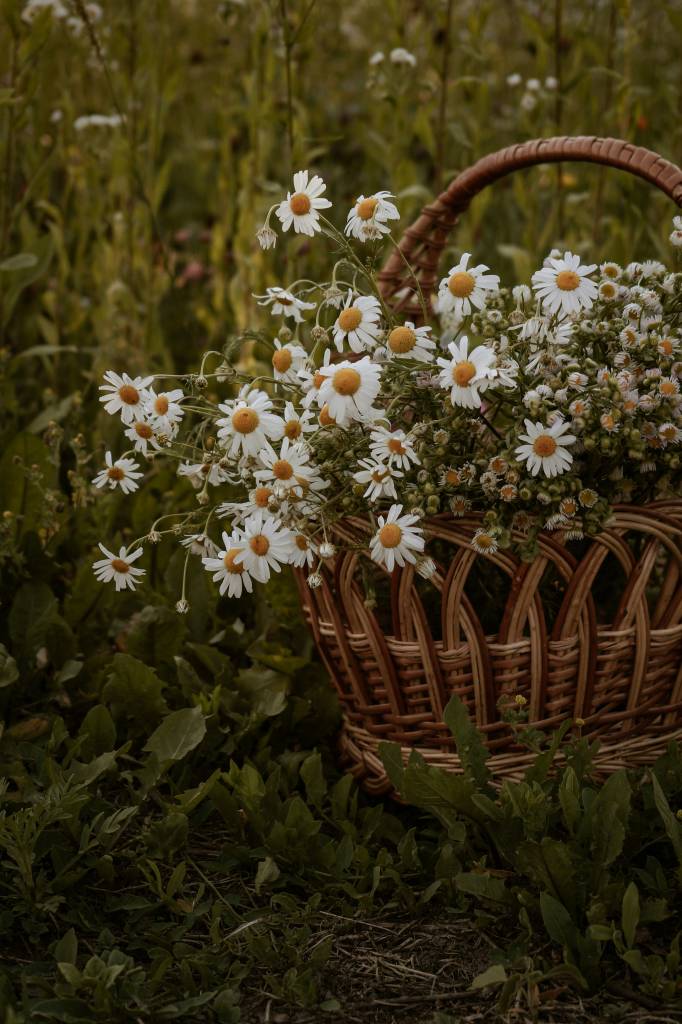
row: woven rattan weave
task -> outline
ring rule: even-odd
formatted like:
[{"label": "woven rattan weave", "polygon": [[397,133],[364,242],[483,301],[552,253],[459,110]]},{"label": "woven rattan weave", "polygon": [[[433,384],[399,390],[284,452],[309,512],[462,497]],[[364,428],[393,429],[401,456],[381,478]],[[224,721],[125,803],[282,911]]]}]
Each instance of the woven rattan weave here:
[{"label": "woven rattan weave", "polygon": [[[596,764],[604,774],[624,766],[651,763],[671,739],[682,739],[682,500],[615,508],[613,524],[575,553],[558,532],[541,536],[539,557],[528,565],[505,550],[491,556],[496,588],[503,587],[500,620],[491,627],[471,582],[481,562],[469,545],[480,518],[440,515],[423,523],[439,552],[437,573],[427,586],[439,592],[439,614],[426,610],[424,584],[410,566],[389,576],[374,608],[366,599],[370,559],[347,548],[367,542],[370,526],[358,518],[337,523],[338,539],[346,547],[325,567],[322,587],[312,591],[297,571],[302,602],[319,651],[339,694],[345,714],[340,741],[343,759],[371,792],[384,793],[392,788],[376,751],[381,740],[398,741],[406,758],[414,747],[431,763],[456,772],[461,765],[442,713],[453,693],[463,699],[491,749],[490,765],[497,779],[520,776],[530,756],[499,717],[498,699],[506,694],[526,697],[530,721],[551,730],[567,718],[583,719],[582,732],[601,739]],[[439,258],[457,218],[482,188],[516,169],[551,161],[590,161],[627,170],[651,182],[682,206],[682,171],[655,154],[617,139],[558,138],[528,142],[491,154],[466,171],[407,229],[400,248],[416,271],[423,293],[429,297],[437,286]],[[380,277],[384,297],[407,316],[419,320],[420,308],[403,257],[394,253]],[[601,618],[605,575],[611,613],[608,622]]]}]

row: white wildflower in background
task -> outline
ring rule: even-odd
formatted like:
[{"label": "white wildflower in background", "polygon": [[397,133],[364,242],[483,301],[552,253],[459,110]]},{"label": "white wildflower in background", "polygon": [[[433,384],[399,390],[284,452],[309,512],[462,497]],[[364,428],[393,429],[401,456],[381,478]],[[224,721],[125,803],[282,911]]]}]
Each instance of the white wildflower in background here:
[{"label": "white wildflower in background", "polygon": [[488,388],[495,373],[496,356],[493,350],[483,345],[478,346],[469,353],[467,336],[463,336],[459,343],[451,342],[448,348],[451,358],[447,359],[439,357],[437,363],[442,367],[439,377],[440,386],[449,391],[452,404],[472,409],[479,408],[481,404],[481,394]]},{"label": "white wildflower in background", "polygon": [[93,480],[94,485],[99,488],[109,485],[110,489],[120,488],[124,494],[134,493],[140,485],[136,482],[144,475],[139,470],[139,466],[134,460],[123,457],[114,461],[112,454],[109,450],[105,456],[105,468],[100,471]]},{"label": "white wildflower in background", "polygon": [[294,174],[294,193],[289,192],[286,199],[280,203],[275,212],[281,222],[283,231],[287,231],[293,225],[295,232],[311,236],[320,231],[319,211],[331,207],[331,201],[322,197],[322,193],[326,190],[326,186],[322,178],[316,175],[309,179],[308,170],[302,170]]},{"label": "white wildflower in background", "polygon": [[272,315],[280,315],[293,318],[296,323],[303,323],[303,311],[315,308],[315,303],[310,303],[300,299],[288,290],[277,286],[266,288],[266,296],[254,296],[258,301],[259,306],[271,306]]},{"label": "white wildflower in background", "polygon": [[425,362],[433,361],[436,344],[431,337],[431,329],[429,325],[416,327],[414,323],[408,321],[404,324],[395,327],[389,332],[386,342],[387,351],[389,358],[397,358],[410,359]]},{"label": "white wildflower in background", "polygon": [[358,464],[361,468],[353,474],[353,479],[360,484],[367,486],[363,496],[373,502],[385,497],[397,498],[394,480],[403,477],[403,473],[383,462],[370,459],[361,459]]},{"label": "white wildflower in background", "polygon": [[565,449],[576,442],[576,437],[565,432],[570,429],[570,424],[559,419],[549,427],[540,422],[534,423],[526,418],[525,423],[526,433],[518,435],[523,444],[515,448],[517,461],[525,462],[532,475],[537,476],[541,469],[545,476],[552,477],[562,474],[570,467],[574,457]]},{"label": "white wildflower in background", "polygon": [[101,394],[99,399],[104,405],[106,412],[112,415],[120,414],[122,421],[129,425],[137,418],[144,418],[147,399],[147,390],[154,379],[154,376],[132,378],[126,373],[120,375],[110,370],[105,372],[103,379],[107,382],[99,387]]},{"label": "white wildflower in background", "polygon": [[673,229],[669,237],[671,244],[675,247],[682,247],[682,215],[678,215],[673,218]]},{"label": "white wildflower in background", "polygon": [[106,583],[114,581],[116,592],[127,589],[135,590],[137,579],[145,574],[145,570],[133,566],[133,562],[137,560],[144,551],[141,547],[132,552],[128,553],[125,546],[121,547],[117,556],[99,542],[99,547],[106,558],[94,562],[92,566],[97,580]]},{"label": "white wildflower in background", "polygon": [[397,65],[406,65],[414,68],[418,62],[414,54],[402,47],[398,47],[390,50],[389,58],[391,62]]},{"label": "white wildflower in background", "polygon": [[130,426],[124,432],[125,436],[133,443],[134,450],[146,455],[150,447],[154,450],[161,450],[161,446],[153,428],[147,420],[134,420]]},{"label": "white wildflower in background", "polygon": [[218,428],[218,439],[222,447],[226,449],[228,457],[233,458],[241,454],[255,456],[263,449],[270,449],[270,440],[276,440],[283,436],[284,425],[282,419],[272,412],[273,402],[266,392],[256,389],[241,393],[239,398],[229,403],[222,403],[217,408],[226,415],[216,421]]},{"label": "white wildflower in background", "polygon": [[354,297],[353,292],[349,291],[346,301],[337,318],[333,330],[334,342],[339,352],[343,351],[344,342],[347,342],[353,352],[358,353],[369,350],[375,347],[377,339],[381,332],[380,322],[381,308],[379,301],[374,296],[362,296]]},{"label": "white wildflower in background", "polygon": [[380,191],[368,197],[360,195],[348,214],[345,229],[346,235],[351,235],[364,242],[378,238],[390,231],[387,221],[400,219],[400,215],[396,205],[389,200],[395,198],[389,191]]},{"label": "white wildflower in background", "polygon": [[473,308],[481,310],[485,307],[489,294],[498,291],[500,279],[498,275],[484,273],[489,269],[484,263],[473,267],[468,266],[472,254],[464,253],[459,263],[450,269],[447,276],[440,281],[438,296],[438,312],[443,313],[455,312],[460,315],[469,316]]},{"label": "white wildflower in background", "polygon": [[416,560],[416,553],[421,553],[424,549],[425,543],[422,530],[414,525],[419,521],[418,516],[411,514],[402,515],[402,504],[393,504],[390,509],[387,516],[379,516],[377,520],[379,528],[372,538],[370,544],[370,551],[372,559],[379,564],[384,565],[391,573],[396,565],[404,567],[406,563],[414,564]]},{"label": "white wildflower in background", "polygon": [[542,301],[543,307],[553,314],[561,313],[565,315],[579,312],[582,309],[590,309],[597,295],[597,286],[588,276],[597,269],[596,265],[582,265],[579,256],[566,251],[562,258],[549,257],[549,265],[534,273],[532,277],[532,284],[538,298]]},{"label": "white wildflower in background", "polygon": [[186,477],[195,489],[203,488],[206,483],[217,486],[225,482],[229,479],[227,472],[217,462],[187,463],[180,464],[177,471],[178,475],[182,477]]},{"label": "white wildflower in background", "polygon": [[176,432],[184,414],[181,403],[185,398],[184,392],[180,389],[156,393],[152,390],[146,393],[144,406],[146,415],[155,433],[173,436]]}]

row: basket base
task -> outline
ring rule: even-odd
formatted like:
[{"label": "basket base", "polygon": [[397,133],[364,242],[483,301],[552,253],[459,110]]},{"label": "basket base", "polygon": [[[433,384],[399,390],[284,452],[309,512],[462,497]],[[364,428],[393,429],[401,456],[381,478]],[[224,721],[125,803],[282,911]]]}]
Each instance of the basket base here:
[{"label": "basket base", "polygon": [[[387,794],[397,796],[383,766],[378,750],[381,739],[352,723],[344,716],[338,743],[342,767],[351,772],[369,794],[378,796]],[[594,759],[596,777],[603,778],[618,770],[650,765],[664,753],[670,741],[682,742],[682,726],[661,733],[618,738],[605,736]],[[503,754],[491,754],[487,763],[493,775],[493,784],[498,786],[505,780],[520,781],[526,769],[535,759],[535,754],[518,747]],[[463,772],[458,754],[435,749],[401,745],[402,760],[406,764],[412,750],[416,750],[428,764],[456,774]],[[560,765],[564,756],[559,752],[554,762]]]}]

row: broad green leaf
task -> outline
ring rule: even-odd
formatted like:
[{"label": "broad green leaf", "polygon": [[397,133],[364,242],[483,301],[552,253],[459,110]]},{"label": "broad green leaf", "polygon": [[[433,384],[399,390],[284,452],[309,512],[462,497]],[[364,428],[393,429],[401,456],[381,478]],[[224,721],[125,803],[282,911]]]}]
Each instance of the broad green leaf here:
[{"label": "broad green leaf", "polygon": [[470,872],[460,872],[456,877],[455,882],[458,890],[477,897],[487,899],[499,904],[513,905],[514,897],[505,885],[504,880],[484,872],[468,871]]},{"label": "broad green leaf", "polygon": [[404,766],[401,752],[401,748],[398,743],[386,741],[380,741],[378,748],[378,753],[387,775],[397,792],[402,793],[404,773]]},{"label": "broad green leaf", "polygon": [[280,870],[274,859],[269,856],[259,862],[255,879],[255,889],[258,894],[263,887],[277,880],[280,875]]},{"label": "broad green leaf", "polygon": [[38,261],[38,257],[33,253],[26,252],[19,253],[5,259],[0,262],[0,271],[4,271],[9,272],[28,269],[34,267]]},{"label": "broad green leaf", "polygon": [[154,754],[157,758],[160,764],[179,761],[199,745],[206,733],[205,717],[199,707],[181,709],[168,715],[153,733],[143,748]]},{"label": "broad green leaf", "polygon": [[327,786],[322,768],[322,760],[320,754],[316,752],[307,757],[303,762],[301,766],[300,773],[305,785],[308,799],[317,809],[321,808],[327,791]]},{"label": "broad green leaf", "polygon": [[540,910],[546,930],[552,939],[563,947],[573,952],[576,950],[579,933],[574,922],[565,906],[548,893],[541,893],[540,898]]},{"label": "broad green leaf", "polygon": [[663,822],[666,833],[671,842],[679,863],[682,867],[682,824],[676,818],[672,811],[665,795],[655,774],[651,772],[651,780],[653,789],[655,805]]},{"label": "broad green leaf", "polygon": [[489,752],[481,736],[471,719],[465,705],[457,695],[453,695],[446,707],[443,714],[444,720],[454,737],[458,754],[466,773],[470,774],[477,784],[483,790],[492,792],[489,785],[491,774],[486,763],[489,756]]},{"label": "broad green leaf", "polygon": [[16,682],[19,677],[19,673],[16,662],[4,645],[0,643],[0,689],[7,687]]},{"label": "broad green leaf", "polygon": [[575,907],[576,883],[576,873],[569,847],[566,843],[545,836],[540,843],[529,841],[520,844],[515,862],[517,869],[521,872],[528,874],[533,881],[558,900],[572,912]]},{"label": "broad green leaf", "polygon": [[97,755],[114,749],[116,742],[116,728],[108,708],[100,703],[91,708],[85,716],[79,730],[79,734],[87,738],[82,748],[83,752],[87,751],[93,755]]},{"label": "broad green leaf", "polygon": [[75,965],[77,957],[78,947],[78,942],[76,934],[73,928],[70,928],[56,944],[54,951],[54,959],[59,963],[69,963]]},{"label": "broad green leaf", "polygon": [[507,974],[503,964],[494,964],[478,975],[474,979],[469,986],[470,990],[478,990],[489,986],[502,984],[507,981]]},{"label": "broad green leaf", "polygon": [[635,935],[640,917],[640,902],[638,888],[633,880],[627,887],[623,896],[622,905],[622,930],[627,946],[631,948],[634,944]]},{"label": "broad green leaf", "polygon": [[153,670],[128,654],[117,653],[113,659],[111,672],[102,692],[102,700],[110,709],[114,720],[127,719],[129,731],[135,735],[148,734],[149,727],[158,721],[166,708],[166,703],[162,695],[164,684]]}]

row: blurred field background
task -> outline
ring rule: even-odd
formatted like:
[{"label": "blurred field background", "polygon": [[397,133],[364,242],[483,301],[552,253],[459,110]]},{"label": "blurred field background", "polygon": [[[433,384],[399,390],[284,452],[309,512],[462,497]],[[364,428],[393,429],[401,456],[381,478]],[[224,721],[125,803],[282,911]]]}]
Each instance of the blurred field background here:
[{"label": "blurred field background", "polygon": [[[24,817],[2,828],[0,940],[14,949],[0,978],[0,1021],[81,1020],[80,998],[96,1020],[172,1020],[170,997],[197,1000],[174,1015],[236,1022],[239,981],[257,969],[282,999],[311,1005],[322,996],[302,952],[310,938],[300,888],[276,913],[300,914],[292,931],[278,919],[269,938],[221,948],[219,916],[225,902],[206,875],[217,857],[225,879],[258,876],[255,890],[236,880],[227,903],[232,928],[252,914],[279,871],[262,826],[260,839],[193,841],[191,896],[175,871],[191,828],[218,817],[223,833],[240,828],[233,791],[263,797],[246,767],[215,783],[230,761],[255,764],[269,784],[270,815],[287,814],[306,752],[332,735],[338,712],[286,579],[238,602],[219,602],[196,558],[190,562],[190,612],[176,616],[184,555],[166,541],[153,551],[139,592],[119,595],[95,582],[90,567],[100,540],[112,547],[143,534],[186,484],[156,467],[136,496],[94,495],[90,481],[120,432],[96,401],[102,371],[196,373],[201,352],[221,348],[239,331],[275,323],[251,296],[329,266],[323,242],[288,237],[272,252],[261,252],[254,236],[268,208],[288,190],[292,171],[307,167],[324,176],[338,226],[356,195],[386,188],[396,194],[404,229],[428,200],[476,158],[515,141],[554,134],[612,135],[629,139],[682,163],[682,3],[644,0],[506,0],[346,0],[120,0],[91,4],[76,0],[0,0],[0,601],[0,713],[0,775],[9,779],[2,803]],[[589,261],[667,258],[672,204],[635,178],[589,166],[562,165],[519,174],[479,196],[452,241],[452,252],[471,251],[508,281],[527,280],[549,248],[565,243]],[[396,908],[418,903],[434,873],[407,858],[402,882],[379,870],[409,826],[367,807],[353,827],[360,854],[340,899],[368,910],[383,896]],[[167,714],[199,708],[206,727],[175,775],[154,776],[143,745]],[[132,959],[109,985],[54,977],[54,957],[69,961],[77,935],[93,956],[120,945]],[[83,793],[98,813],[122,814],[99,839],[79,839]],[[106,756],[125,745],[123,760],[74,778],[74,766]],[[337,795],[336,816],[359,814],[347,796]],[[305,864],[306,825],[300,822],[300,843],[289,856]],[[231,983],[218,1000],[210,973],[217,970]],[[75,1001],[32,1017],[39,1000]],[[161,905],[165,918],[147,930],[145,914]],[[218,949],[213,962],[200,950],[208,932]],[[40,965],[23,988],[17,979],[34,960]],[[95,876],[93,892],[75,895],[82,878]]]}]

